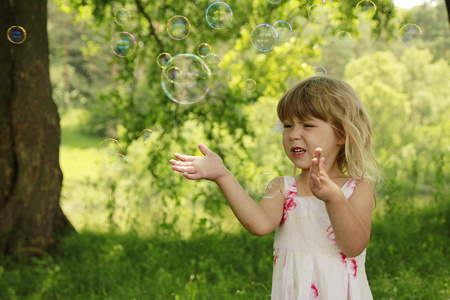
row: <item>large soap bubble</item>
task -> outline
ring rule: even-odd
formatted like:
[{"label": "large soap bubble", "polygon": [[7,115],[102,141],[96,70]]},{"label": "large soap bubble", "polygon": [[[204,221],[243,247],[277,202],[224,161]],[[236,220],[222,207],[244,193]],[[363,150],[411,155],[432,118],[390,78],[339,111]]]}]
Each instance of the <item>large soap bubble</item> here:
[{"label": "large soap bubble", "polygon": [[190,104],[195,103],[203,99],[210,90],[211,70],[201,57],[191,54],[179,54],[171,58],[163,69],[161,76],[161,82],[163,90],[168,97],[175,102],[182,104]]}]

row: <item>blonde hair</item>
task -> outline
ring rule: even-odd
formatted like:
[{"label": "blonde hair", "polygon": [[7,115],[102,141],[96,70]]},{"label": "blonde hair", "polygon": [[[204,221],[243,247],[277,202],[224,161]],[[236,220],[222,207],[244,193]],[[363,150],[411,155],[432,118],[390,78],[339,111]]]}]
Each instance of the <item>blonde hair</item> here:
[{"label": "blonde hair", "polygon": [[277,112],[280,120],[291,120],[295,117],[301,120],[313,117],[327,122],[331,125],[338,136],[345,138],[345,142],[340,149],[336,161],[338,168],[345,174],[351,177],[360,178],[376,184],[379,174],[377,161],[372,150],[372,124],[364,106],[356,91],[346,82],[326,76],[315,76],[303,80],[285,92],[278,103]]}]

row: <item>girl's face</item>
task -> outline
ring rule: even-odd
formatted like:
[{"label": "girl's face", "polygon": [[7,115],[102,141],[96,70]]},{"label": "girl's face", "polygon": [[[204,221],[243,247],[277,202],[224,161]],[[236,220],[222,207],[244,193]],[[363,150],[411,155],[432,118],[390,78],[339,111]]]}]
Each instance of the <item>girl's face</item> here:
[{"label": "girl's face", "polygon": [[316,118],[302,119],[295,118],[292,120],[283,120],[282,122],[284,127],[283,134],[283,143],[284,149],[287,155],[297,168],[304,170],[310,169],[315,148],[322,148],[322,156],[325,157],[325,165],[328,172],[335,165],[337,156],[340,148],[344,143],[344,138],[338,136],[333,129],[330,124],[322,120]]}]

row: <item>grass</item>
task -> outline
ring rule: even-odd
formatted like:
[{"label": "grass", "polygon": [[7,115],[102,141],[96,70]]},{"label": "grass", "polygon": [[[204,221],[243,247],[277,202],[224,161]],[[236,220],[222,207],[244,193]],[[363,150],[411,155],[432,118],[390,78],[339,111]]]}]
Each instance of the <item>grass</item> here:
[{"label": "grass", "polygon": [[[134,204],[141,212],[140,218],[146,218],[147,222],[139,220],[140,227],[129,227],[133,230],[112,230],[108,225],[108,211],[105,206],[107,187],[100,179],[96,147],[102,139],[82,137],[76,130],[77,114],[64,118],[61,154],[61,162],[65,177],[62,202],[64,211],[79,232],[64,239],[56,252],[51,255],[32,259],[0,257],[0,299],[168,299],[270,299],[273,258],[272,253],[273,235],[259,238],[241,230],[225,230],[210,218],[197,212],[197,220],[183,223],[181,227],[158,223],[150,218],[155,212]],[[441,203],[427,202],[408,213],[382,214],[382,201],[373,220],[371,241],[368,248],[366,268],[374,299],[450,299],[449,243],[450,235],[450,205],[447,200]],[[180,215],[187,219],[190,212],[180,210]],[[227,218],[224,223],[233,223]],[[187,236],[183,230],[192,233]]]},{"label": "grass", "polygon": [[[124,233],[82,231],[65,239],[61,247],[54,255],[37,259],[16,261],[6,257],[0,258],[0,299],[270,299],[273,234],[260,239],[245,232],[231,234],[216,230],[205,233],[198,229],[190,239],[182,239],[176,234],[144,237],[132,232]],[[374,221],[372,239],[369,247],[366,268],[374,299],[450,299],[448,240],[450,233],[448,219],[450,211],[448,205],[445,209],[433,207],[413,215]]]}]

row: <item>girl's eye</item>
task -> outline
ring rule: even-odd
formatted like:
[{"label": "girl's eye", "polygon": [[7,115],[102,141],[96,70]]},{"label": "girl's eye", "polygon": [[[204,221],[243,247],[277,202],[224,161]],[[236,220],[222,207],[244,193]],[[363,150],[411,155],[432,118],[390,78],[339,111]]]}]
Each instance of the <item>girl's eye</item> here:
[{"label": "girl's eye", "polygon": [[285,123],[284,128],[290,128],[293,127],[289,124],[286,124]]},{"label": "girl's eye", "polygon": [[313,125],[309,124],[304,124],[304,127],[315,127]]}]

